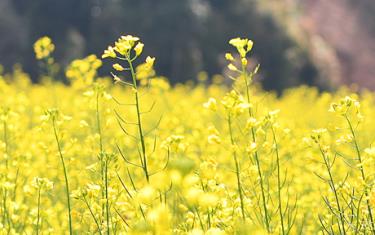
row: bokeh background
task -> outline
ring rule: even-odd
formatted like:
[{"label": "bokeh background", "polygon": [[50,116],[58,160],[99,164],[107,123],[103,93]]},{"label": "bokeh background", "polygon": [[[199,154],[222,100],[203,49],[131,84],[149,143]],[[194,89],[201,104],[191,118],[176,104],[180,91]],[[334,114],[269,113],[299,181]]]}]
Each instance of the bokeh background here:
[{"label": "bokeh background", "polygon": [[[253,64],[261,62],[261,73],[259,78],[264,88],[280,91],[288,87],[304,84],[317,86],[322,89],[333,89],[341,85],[357,84],[361,88],[375,89],[375,0],[370,0],[142,0],[0,0],[0,62],[8,72],[18,62],[32,77],[33,81],[38,82],[38,68],[32,49],[33,42],[41,36],[47,35],[51,37],[56,45],[55,59],[64,67],[72,60],[93,53],[100,55],[105,48],[122,34],[135,34],[143,39],[146,53],[157,57],[156,67],[158,74],[166,76],[174,83],[195,80],[199,72],[205,71],[210,75],[225,73],[225,62],[223,58],[229,47],[227,43],[230,38],[238,36],[247,37],[255,41],[252,59]],[[100,73],[104,74],[108,72],[104,66]]]}]

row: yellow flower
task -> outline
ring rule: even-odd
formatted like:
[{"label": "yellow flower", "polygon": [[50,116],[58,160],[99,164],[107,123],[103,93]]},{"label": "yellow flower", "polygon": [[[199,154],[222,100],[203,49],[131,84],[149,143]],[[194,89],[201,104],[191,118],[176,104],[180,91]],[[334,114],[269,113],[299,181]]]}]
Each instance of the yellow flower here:
[{"label": "yellow flower", "polygon": [[117,76],[118,75],[113,74],[112,75],[115,82],[116,83],[123,81]]},{"label": "yellow flower", "polygon": [[243,47],[247,45],[247,41],[249,40],[245,39],[242,39],[238,37],[237,38],[231,39],[229,42],[229,44],[233,45],[235,47],[239,48]]},{"label": "yellow flower", "polygon": [[250,144],[246,149],[246,150],[248,154],[252,154],[256,152],[257,150],[257,144],[255,142],[251,142]]},{"label": "yellow flower", "polygon": [[251,51],[251,50],[253,47],[253,41],[252,40],[248,40],[247,45],[247,49],[246,47],[247,51]]},{"label": "yellow flower", "polygon": [[136,56],[138,56],[142,53],[144,45],[143,43],[139,43],[135,46],[134,51],[136,52]]},{"label": "yellow flower", "polygon": [[155,74],[155,72],[152,66],[151,66],[146,63],[145,63],[138,65],[136,68],[136,77],[138,80],[142,80],[150,78],[154,76]]},{"label": "yellow flower", "polygon": [[151,204],[154,199],[156,198],[157,194],[156,190],[151,186],[147,186],[138,191],[137,198],[139,202],[139,203],[146,204]]},{"label": "yellow flower", "polygon": [[242,58],[241,61],[242,65],[246,66],[248,62],[246,58]]},{"label": "yellow flower", "polygon": [[233,61],[234,59],[234,58],[231,53],[227,53],[226,52],[225,57],[228,61]]},{"label": "yellow flower", "polygon": [[204,193],[201,189],[191,188],[189,188],[185,194],[184,194],[188,203],[191,205],[195,205],[199,203],[201,197]]},{"label": "yellow flower", "polygon": [[217,104],[216,99],[215,99],[211,97],[207,102],[203,104],[203,107],[209,109],[213,111],[216,111],[217,109]]},{"label": "yellow flower", "polygon": [[147,218],[153,226],[155,234],[171,234],[167,231],[169,231],[171,224],[172,217],[172,213],[170,212],[168,207],[164,205],[161,205],[149,211],[148,215],[147,213]]},{"label": "yellow flower", "polygon": [[219,202],[219,198],[213,193],[204,193],[200,195],[198,201],[199,199],[199,203],[202,208],[206,208],[206,209],[210,208],[214,208],[218,203]]},{"label": "yellow flower", "polygon": [[74,86],[79,87],[84,87],[83,86],[92,84],[93,81],[97,74],[97,72],[98,68],[102,66],[102,61],[95,56],[97,55],[90,55],[85,58],[72,61],[70,65],[68,67],[66,71],[66,77],[70,79],[72,82]]},{"label": "yellow flower", "polygon": [[238,38],[234,38],[229,41],[229,45],[230,44],[236,48],[239,53],[242,59],[243,58],[244,58],[248,52],[252,49],[253,45],[253,42],[250,40],[245,38],[245,39]]},{"label": "yellow flower", "polygon": [[131,35],[127,35],[125,36],[121,36],[121,40],[129,42],[134,43],[137,41],[139,41],[139,38]]},{"label": "yellow flower", "polygon": [[158,78],[151,79],[150,82],[151,87],[160,89],[161,90],[165,91],[169,89],[170,89],[170,85],[168,81],[168,80],[163,77],[156,77]]},{"label": "yellow flower", "polygon": [[2,183],[4,184],[2,185],[5,190],[12,190],[15,186],[15,184],[10,182],[4,182],[6,183]]},{"label": "yellow flower", "polygon": [[116,58],[116,54],[113,47],[112,46],[108,46],[108,49],[104,51],[103,55],[102,56],[103,59],[108,57],[115,58]]},{"label": "yellow flower", "polygon": [[371,193],[370,191],[369,201],[372,207],[374,207],[375,205],[375,189],[373,189]]},{"label": "yellow flower", "polygon": [[209,228],[205,234],[206,235],[226,235],[227,233],[221,229],[219,228],[210,228],[210,230]]},{"label": "yellow flower", "polygon": [[32,184],[31,184],[34,188],[39,189],[43,188],[47,190],[51,190],[53,187],[53,182],[52,182],[46,178],[35,177],[33,180]]},{"label": "yellow flower", "polygon": [[318,144],[319,143],[320,143],[322,138],[325,133],[327,133],[327,129],[323,128],[319,128],[321,129],[317,129],[313,130],[311,136],[310,136],[313,141]]},{"label": "yellow flower", "polygon": [[44,59],[48,57],[54,51],[55,47],[52,41],[49,37],[45,36],[37,40],[34,44],[34,51],[38,60]]},{"label": "yellow flower", "polygon": [[[115,51],[124,56],[129,57],[130,50],[134,47],[135,41],[136,43],[139,39],[140,38],[129,35],[125,35],[127,36],[121,36],[115,44],[114,48],[113,49]],[[105,57],[113,56],[112,48],[111,50],[109,47],[108,53],[104,53]],[[137,50],[140,51],[141,51],[142,45],[141,44]]]},{"label": "yellow flower", "polygon": [[208,143],[211,144],[220,144],[221,142],[221,141],[220,137],[214,134],[210,135],[208,137]]},{"label": "yellow flower", "polygon": [[146,61],[147,67],[148,65],[151,69],[153,66],[155,61],[155,57],[153,57],[147,56]]},{"label": "yellow flower", "polygon": [[234,71],[238,71],[237,67],[235,66],[231,63],[229,64],[227,65],[229,66],[227,66],[229,70]]},{"label": "yellow flower", "polygon": [[257,123],[258,123],[256,119],[252,117],[248,119],[246,125],[246,129],[250,129],[254,127],[256,127]]},{"label": "yellow flower", "polygon": [[125,69],[119,64],[117,63],[113,65],[113,68],[118,71],[124,71]]},{"label": "yellow flower", "polygon": [[127,56],[129,52],[132,47],[132,45],[127,41],[123,41],[119,40],[121,41],[117,41],[115,44],[114,50],[118,52],[120,54],[124,56]]},{"label": "yellow flower", "polygon": [[372,147],[364,149],[364,151],[368,156],[373,157],[375,158],[375,147]]}]

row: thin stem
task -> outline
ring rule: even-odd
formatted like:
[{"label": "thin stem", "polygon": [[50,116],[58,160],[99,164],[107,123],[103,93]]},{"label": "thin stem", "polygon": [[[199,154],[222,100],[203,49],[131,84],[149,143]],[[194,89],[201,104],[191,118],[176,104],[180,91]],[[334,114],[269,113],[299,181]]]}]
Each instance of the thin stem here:
[{"label": "thin stem", "polygon": [[137,110],[137,123],[139,135],[141,143],[142,152],[143,162],[143,168],[144,172],[147,182],[149,182],[149,175],[147,162],[146,149],[143,131],[142,124],[140,108],[140,104],[139,99],[137,87],[136,77],[136,73],[135,72],[132,64],[132,60],[129,58],[127,58],[127,62],[128,61],[131,73],[133,82],[133,87],[135,90],[136,112]]},{"label": "thin stem", "polygon": [[5,188],[1,191],[3,191],[2,206],[2,223],[5,224],[6,218],[6,190]]},{"label": "thin stem", "polygon": [[5,153],[7,154],[6,161],[6,167],[8,170],[8,163],[9,153],[8,138],[7,123],[5,120],[3,123],[3,137],[5,145]]},{"label": "thin stem", "polygon": [[38,190],[38,194],[37,209],[37,219],[36,230],[36,234],[38,235],[39,233],[39,229],[40,213],[40,207],[41,191],[41,185]]},{"label": "thin stem", "polygon": [[87,200],[85,195],[83,195],[83,200],[88,208],[90,212],[90,213],[94,220],[97,226],[97,229],[100,235],[102,234],[101,231],[101,229],[98,221],[95,216],[95,215],[92,210]]},{"label": "thin stem", "polygon": [[198,209],[195,207],[194,207],[196,211],[200,224],[202,230],[204,230],[204,227],[203,222],[200,216]]},{"label": "thin stem", "polygon": [[[5,149],[6,157],[5,161],[6,171],[5,177],[6,177],[9,163],[9,150],[8,135],[8,131],[7,124],[6,120],[4,120],[3,125],[3,140],[5,144]],[[11,227],[11,225],[9,217],[9,213],[7,207],[7,192],[5,188],[4,190],[3,207],[3,211],[4,215],[3,216],[3,223],[4,225],[6,221],[8,224],[8,234],[9,234]]]},{"label": "thin stem", "polygon": [[[233,156],[235,163],[236,172],[237,184],[237,188],[240,198],[241,211],[242,215],[242,219],[245,220],[245,211],[244,206],[242,189],[241,184],[240,173],[240,169],[237,157],[236,151],[234,149],[233,151]],[[235,144],[234,137],[233,139],[232,124],[231,116],[232,115],[228,114],[228,125],[230,138],[232,146],[236,145]]]},{"label": "thin stem", "polygon": [[210,210],[207,210],[207,228],[210,229],[211,227],[211,221],[210,214]]},{"label": "thin stem", "polygon": [[[254,157],[256,162],[258,174],[260,179],[261,193],[263,205],[264,214],[265,220],[265,224],[268,232],[270,232],[270,225],[266,200],[264,186],[263,178],[260,164],[259,155],[258,151],[256,150],[254,154]],[[242,64],[242,74],[245,82],[247,102],[250,104],[250,93],[248,81],[248,74],[246,70],[246,66]],[[252,139],[254,143],[256,142],[256,138],[255,129],[253,126],[251,129]],[[253,118],[252,108],[251,107],[248,109],[249,117]]]},{"label": "thin stem", "polygon": [[101,128],[100,116],[99,103],[99,95],[100,97],[99,91],[97,91],[96,98],[96,113],[97,125],[97,129],[99,136],[99,142],[100,152],[103,152],[103,144]]},{"label": "thin stem", "polygon": [[4,193],[3,196],[3,224],[7,223],[8,225],[7,235],[8,233],[9,235],[11,228],[11,222],[8,209],[7,208],[7,191],[6,189],[2,189],[4,190],[3,193]]},{"label": "thin stem", "polygon": [[[248,79],[248,73],[247,73],[245,65],[242,65],[242,75],[243,75],[246,88],[246,93],[247,101],[250,105],[250,93]],[[252,117],[253,117],[252,110],[253,109],[249,108],[249,116]]]},{"label": "thin stem", "polygon": [[105,165],[105,188],[106,204],[106,214],[107,230],[107,235],[109,235],[110,231],[109,227],[110,223],[109,218],[109,207],[108,190],[108,161],[106,158]]},{"label": "thin stem", "polygon": [[[338,213],[339,213],[342,230],[343,234],[346,234],[345,226],[345,222],[343,217],[343,213],[344,213],[341,208],[340,203],[338,198],[338,194],[336,188],[333,177],[331,172],[331,168],[327,158],[323,150],[319,144],[319,148],[322,155],[324,161],[324,165],[326,166],[327,171],[329,175],[329,179],[330,187],[334,193],[335,198],[337,206]],[[340,224],[339,227],[340,229]],[[341,229],[340,230],[341,232]]]},{"label": "thin stem", "polygon": [[369,199],[369,194],[367,189],[365,172],[364,171],[361,153],[355,133],[355,132],[350,120],[346,114],[344,116],[349,126],[353,139],[359,163],[359,167],[361,174],[362,179],[365,183],[365,191],[364,191],[366,198],[366,202],[369,215],[372,233],[373,234],[375,234],[375,226],[370,203]]},{"label": "thin stem", "polygon": [[[99,92],[97,89],[96,94],[96,115],[97,131],[99,135],[99,151],[100,149],[99,156],[100,164],[101,172],[100,170],[101,176],[101,183],[102,185],[105,184],[104,167],[105,164],[103,159],[104,155],[103,150],[103,144],[101,126],[100,112],[99,105]],[[105,189],[104,191],[102,186],[101,189],[102,199],[106,199],[105,193]],[[105,205],[102,205],[102,217],[104,217],[105,209]]]},{"label": "thin stem", "polygon": [[285,234],[284,221],[282,209],[281,191],[282,187],[281,185],[280,170],[280,160],[279,155],[278,144],[273,126],[271,128],[273,136],[273,140],[274,140],[276,154],[277,160],[277,175],[278,193],[278,199],[279,203],[278,208],[280,217],[282,232],[283,235]]},{"label": "thin stem", "polygon": [[55,137],[57,145],[60,158],[63,168],[65,182],[66,188],[66,194],[68,206],[68,211],[69,227],[69,231],[70,235],[74,234],[73,233],[72,220],[71,212],[71,208],[70,195],[68,178],[67,174],[67,170],[65,164],[64,158],[63,156],[61,147],[57,132],[56,125],[55,117],[53,117],[52,120],[54,132]]}]

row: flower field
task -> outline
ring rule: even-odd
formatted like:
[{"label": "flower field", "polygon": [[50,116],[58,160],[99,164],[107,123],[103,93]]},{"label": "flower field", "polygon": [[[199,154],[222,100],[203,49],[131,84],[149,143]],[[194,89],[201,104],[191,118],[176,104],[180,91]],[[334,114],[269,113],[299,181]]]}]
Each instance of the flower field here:
[{"label": "flower field", "polygon": [[[238,38],[230,40],[226,57],[231,75],[215,76],[209,83],[203,73],[197,84],[179,84],[172,87],[165,78],[156,76],[153,66],[158,60],[150,56],[143,59],[143,45],[137,37],[123,36],[103,53],[102,60],[93,55],[72,62],[66,70],[69,85],[52,81],[55,65],[52,55],[54,46],[49,38],[42,38],[35,45],[36,56],[44,69],[43,81],[39,84],[31,84],[29,77],[18,67],[13,73],[0,75],[0,234],[229,234],[375,234],[375,94],[371,92],[354,93],[347,87],[332,93],[320,92],[314,88],[303,87],[286,90],[280,98],[275,93],[263,91],[252,81],[260,66],[249,67],[252,41]],[[97,77],[97,69],[104,64],[113,65],[112,79]]]}]

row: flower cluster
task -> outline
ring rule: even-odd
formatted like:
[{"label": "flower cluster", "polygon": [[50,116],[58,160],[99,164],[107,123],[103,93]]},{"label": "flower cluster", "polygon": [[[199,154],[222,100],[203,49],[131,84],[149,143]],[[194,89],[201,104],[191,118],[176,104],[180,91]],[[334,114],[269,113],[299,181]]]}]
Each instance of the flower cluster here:
[{"label": "flower cluster", "polygon": [[39,60],[45,59],[49,57],[51,53],[55,50],[55,46],[50,38],[46,36],[44,36],[36,41],[34,44],[34,51],[36,55],[36,58]]},{"label": "flower cluster", "polygon": [[[253,41],[248,39],[234,38],[229,41],[229,45],[230,44],[235,47],[240,56],[242,66],[246,66],[248,63],[248,61],[246,57],[248,53],[252,50],[253,46]],[[236,61],[231,53],[227,53],[226,52],[225,57],[230,63],[228,65],[228,69],[232,71],[241,71],[241,69],[238,69],[232,62]]]},{"label": "flower cluster", "polygon": [[66,77],[71,80],[73,84],[77,86],[90,85],[92,84],[97,74],[97,70],[101,67],[102,63],[100,59],[99,59],[94,55],[90,55],[85,58],[72,61],[70,65],[68,67],[66,71]]},{"label": "flower cluster", "polygon": [[[103,59],[106,58],[118,59],[120,62],[112,64],[113,69],[117,71],[117,72],[130,71],[132,77],[136,80],[143,80],[154,76],[155,72],[153,68],[155,61],[154,57],[147,56],[145,62],[139,65],[135,68],[133,68],[133,62],[143,53],[144,43],[140,42],[138,37],[129,35],[125,36],[122,36],[116,41],[114,46],[109,46],[104,52],[102,56]],[[114,80],[117,82],[122,82],[126,84],[119,76],[113,74]],[[129,67],[125,67],[119,63],[123,61],[127,61]]]}]

